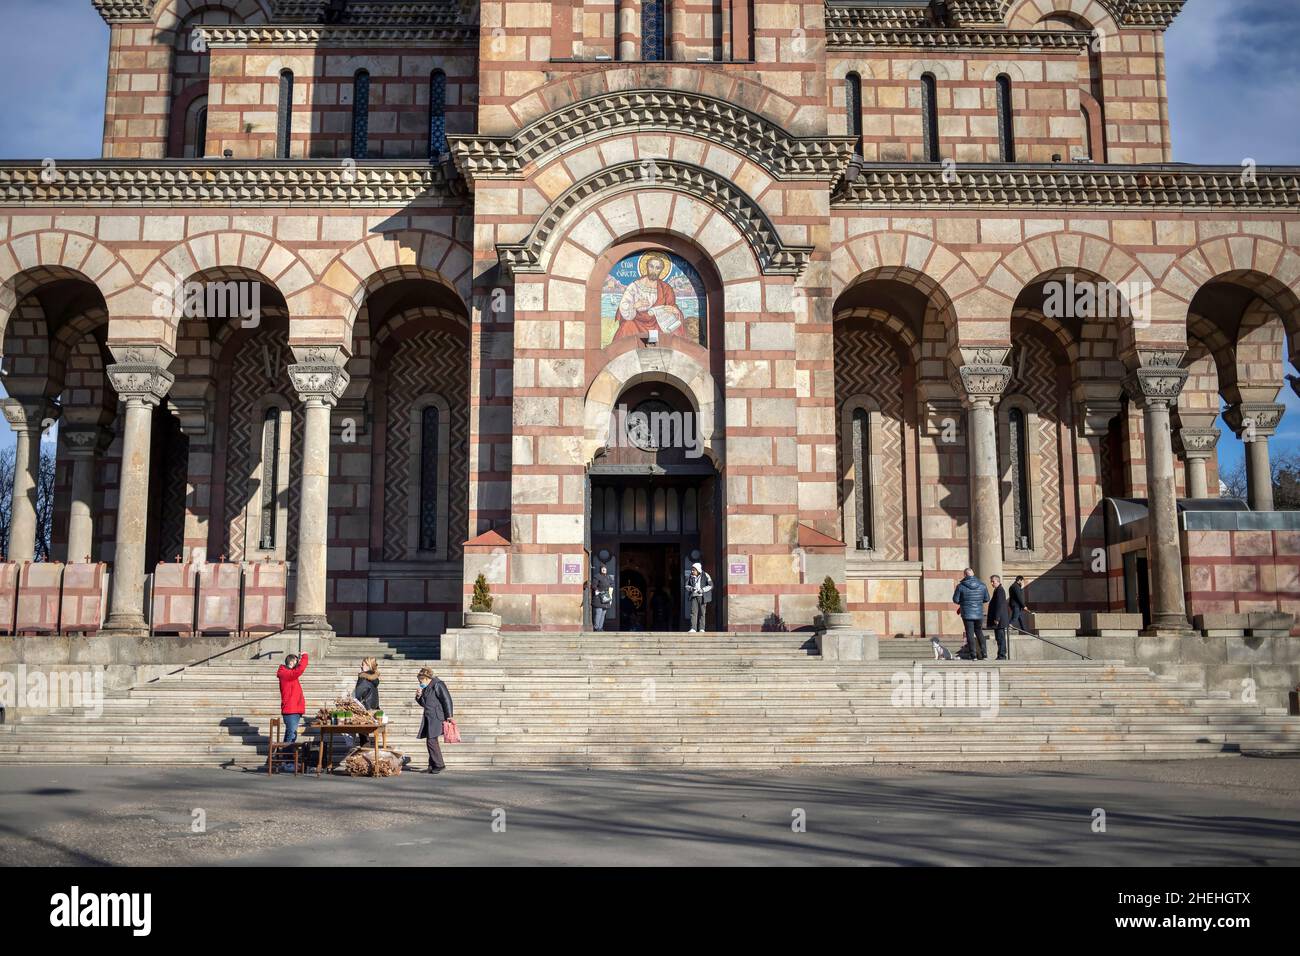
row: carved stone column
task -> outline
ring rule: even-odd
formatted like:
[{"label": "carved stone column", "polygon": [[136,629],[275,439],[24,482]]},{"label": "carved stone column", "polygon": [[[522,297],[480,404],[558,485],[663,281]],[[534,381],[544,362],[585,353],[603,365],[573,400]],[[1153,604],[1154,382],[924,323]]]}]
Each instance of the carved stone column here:
[{"label": "carved stone column", "polygon": [[1187,486],[1187,497],[1194,499],[1218,497],[1217,490],[1211,496],[1208,483],[1207,460],[1214,455],[1220,434],[1217,428],[1185,426],[1177,430],[1175,438],[1176,449],[1186,464]]},{"label": "carved stone column", "polygon": [[3,400],[3,413],[14,431],[16,440],[8,555],[10,562],[35,561],[37,528],[37,496],[40,473],[42,433],[58,413],[43,399],[8,398]]},{"label": "carved stone column", "polygon": [[86,562],[92,559],[94,536],[93,494],[96,467],[100,454],[109,446],[112,436],[108,429],[100,426],[63,427],[61,432],[65,454],[72,464],[71,495],[69,509],[67,541],[67,559],[69,563]]},{"label": "carved stone column", "polygon": [[1142,355],[1143,365],[1130,373],[1124,383],[1131,400],[1143,409],[1148,493],[1148,563],[1150,571],[1151,623],[1148,634],[1190,633],[1186,612],[1177,516],[1177,498],[1170,416],[1189,373],[1180,367],[1181,352],[1157,352]]},{"label": "carved stone column", "polygon": [[1241,402],[1227,408],[1223,413],[1224,420],[1245,446],[1249,504],[1252,510],[1265,512],[1274,510],[1274,502],[1269,443],[1269,438],[1275,434],[1286,408],[1282,404]]},{"label": "carved stone column", "polygon": [[116,547],[112,569],[109,613],[104,630],[133,635],[146,634],[148,629],[144,614],[145,561],[153,410],[161,403],[174,381],[174,376],[166,369],[175,355],[159,347],[135,346],[111,347],[118,364],[107,367],[106,373],[123,406],[123,443],[118,506]]},{"label": "carved stone column", "polygon": [[1011,368],[1004,364],[1008,348],[991,349],[962,349],[964,364],[957,368],[957,380],[954,385],[968,413],[968,435],[971,554],[972,566],[980,578],[986,582],[993,574],[1001,575],[1003,555],[1000,484],[997,448],[996,406],[1011,377]]},{"label": "carved stone column", "polygon": [[310,346],[293,346],[296,363],[288,368],[292,383],[304,405],[304,421],[297,557],[295,579],[295,605],[293,623],[304,625],[317,636],[332,636],[326,608],[331,412],[347,388],[349,377],[343,367],[348,357],[340,347]]}]

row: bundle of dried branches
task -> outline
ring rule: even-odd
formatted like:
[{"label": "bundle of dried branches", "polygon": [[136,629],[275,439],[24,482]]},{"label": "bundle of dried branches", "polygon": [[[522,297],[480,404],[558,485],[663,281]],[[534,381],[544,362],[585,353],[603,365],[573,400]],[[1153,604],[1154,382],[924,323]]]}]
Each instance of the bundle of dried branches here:
[{"label": "bundle of dried branches", "polygon": [[376,765],[373,748],[356,748],[342,761],[340,769],[353,776],[375,776],[384,777],[395,776],[401,773],[406,757],[399,752],[383,749],[379,750],[378,768],[377,772],[372,773],[372,768]]},{"label": "bundle of dried branches", "polygon": [[333,723],[335,713],[346,712],[347,716],[341,719],[341,723],[348,725],[362,725],[375,723],[375,718],[354,697],[337,697],[332,703],[328,703],[320,708],[317,713],[316,718],[320,723]]}]

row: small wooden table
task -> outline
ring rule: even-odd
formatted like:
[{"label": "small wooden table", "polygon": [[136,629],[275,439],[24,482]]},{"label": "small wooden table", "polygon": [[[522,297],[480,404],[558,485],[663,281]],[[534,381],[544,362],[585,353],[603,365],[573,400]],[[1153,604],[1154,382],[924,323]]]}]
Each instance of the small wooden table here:
[{"label": "small wooden table", "polygon": [[320,734],[320,745],[318,751],[317,776],[322,775],[327,750],[330,757],[330,763],[332,767],[332,750],[334,737],[343,734],[370,734],[374,747],[374,760],[371,776],[377,775],[377,770],[381,737],[383,747],[387,749],[387,724],[374,723],[370,724],[335,724],[317,722],[317,728]]}]

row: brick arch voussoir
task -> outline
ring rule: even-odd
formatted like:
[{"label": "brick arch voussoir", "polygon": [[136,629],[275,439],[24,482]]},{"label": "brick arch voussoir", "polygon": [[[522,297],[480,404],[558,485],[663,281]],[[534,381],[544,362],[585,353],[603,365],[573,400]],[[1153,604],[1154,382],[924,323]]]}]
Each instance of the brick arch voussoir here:
[{"label": "brick arch voussoir", "polygon": [[1112,10],[1098,0],[1090,0],[1084,5],[1075,0],[1004,0],[1003,9],[1004,22],[1012,29],[1032,29],[1046,17],[1056,14],[1066,14],[1085,23],[1094,29],[1108,36],[1115,36],[1119,29]]},{"label": "brick arch voussoir", "polygon": [[582,102],[643,91],[678,91],[709,96],[722,102],[740,106],[787,131],[797,128],[802,107],[769,87],[738,72],[725,72],[704,67],[687,71],[667,69],[671,64],[628,64],[577,74],[563,74],[518,99],[511,108],[518,129],[522,130]]}]

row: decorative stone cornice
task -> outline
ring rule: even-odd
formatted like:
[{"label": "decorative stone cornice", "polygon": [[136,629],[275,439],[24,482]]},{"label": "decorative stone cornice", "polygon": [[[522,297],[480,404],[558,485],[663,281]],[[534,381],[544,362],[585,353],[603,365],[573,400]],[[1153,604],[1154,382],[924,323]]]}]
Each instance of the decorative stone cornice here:
[{"label": "decorative stone cornice", "polygon": [[1140,350],[1137,357],[1138,367],[1130,371],[1124,380],[1124,388],[1132,400],[1139,405],[1152,405],[1157,404],[1174,405],[1189,376],[1188,371],[1180,366],[1185,352],[1177,350]]},{"label": "decorative stone cornice", "polygon": [[1149,208],[1294,208],[1300,204],[1300,167],[1273,167],[1256,169],[1253,179],[1244,176],[1241,167],[1167,166],[1123,166],[1072,164],[1031,165],[1011,164],[960,165],[947,168],[933,164],[897,165],[864,164],[853,180],[842,185],[832,202],[838,208],[866,208],[883,205],[916,207],[989,206]]},{"label": "decorative stone cornice", "polygon": [[[1167,28],[1180,11],[1186,0],[1097,0],[1119,26]],[[1010,10],[1011,0],[948,0],[949,13],[954,22],[961,24],[1004,23]]]},{"label": "decorative stone cornice", "polygon": [[1213,455],[1220,437],[1220,431],[1214,427],[1194,427],[1187,426],[1174,430],[1174,450],[1185,459],[1208,458]]},{"label": "decorative stone cornice", "polygon": [[91,0],[92,4],[104,20],[109,23],[130,22],[152,22],[152,0]]},{"label": "decorative stone cornice", "polygon": [[52,178],[39,162],[0,163],[0,205],[171,205],[212,204],[246,206],[279,205],[397,206],[432,198],[455,198],[456,192],[442,168],[425,162],[343,162],[336,160],[278,161],[57,161]]},{"label": "decorative stone cornice", "polygon": [[903,29],[932,27],[937,25],[930,0],[897,0],[891,3],[865,5],[848,3],[825,3],[825,21],[828,34],[835,31]]},{"label": "decorative stone cornice", "polygon": [[1225,407],[1221,417],[1239,439],[1245,442],[1268,438],[1274,435],[1286,410],[1284,405],[1271,403],[1242,402]]},{"label": "decorative stone cornice", "polygon": [[210,47],[271,46],[289,48],[300,46],[313,47],[419,47],[442,46],[473,47],[478,43],[478,27],[470,25],[358,26],[348,25],[301,25],[279,24],[251,26],[206,26],[198,29]]},{"label": "decorative stone cornice", "polygon": [[1006,29],[970,30],[935,28],[880,29],[876,28],[834,29],[828,21],[827,43],[829,48],[845,52],[880,48],[915,50],[938,50],[952,52],[980,52],[992,50],[1025,50],[1056,51],[1074,54],[1087,49],[1093,38],[1091,33],[1082,31],[1042,30],[1010,30]]},{"label": "decorative stone cornice", "polygon": [[333,407],[343,396],[351,379],[344,367],[348,356],[339,346],[291,346],[297,364],[290,365],[288,370],[292,385],[302,401],[309,403],[318,403]]},{"label": "decorative stone cornice", "polygon": [[724,213],[748,241],[765,275],[800,275],[814,252],[811,246],[792,246],[785,244],[767,216],[750,196],[714,171],[696,165],[669,160],[656,160],[651,179],[643,163],[634,161],[605,168],[572,186],[541,215],[529,236],[521,242],[497,244],[500,265],[508,273],[536,273],[542,271],[541,258],[546,245],[565,216],[588,198],[598,194],[610,194],[635,189],[666,188],[684,192],[708,203]]},{"label": "decorative stone cornice", "polygon": [[730,146],[781,179],[838,181],[853,154],[855,141],[852,137],[795,137],[770,121],[738,105],[704,95],[676,90],[643,89],[620,91],[574,103],[527,126],[511,137],[449,136],[457,167],[467,179],[518,178],[526,165],[542,166],[548,157],[604,137],[635,132],[681,132]]}]

